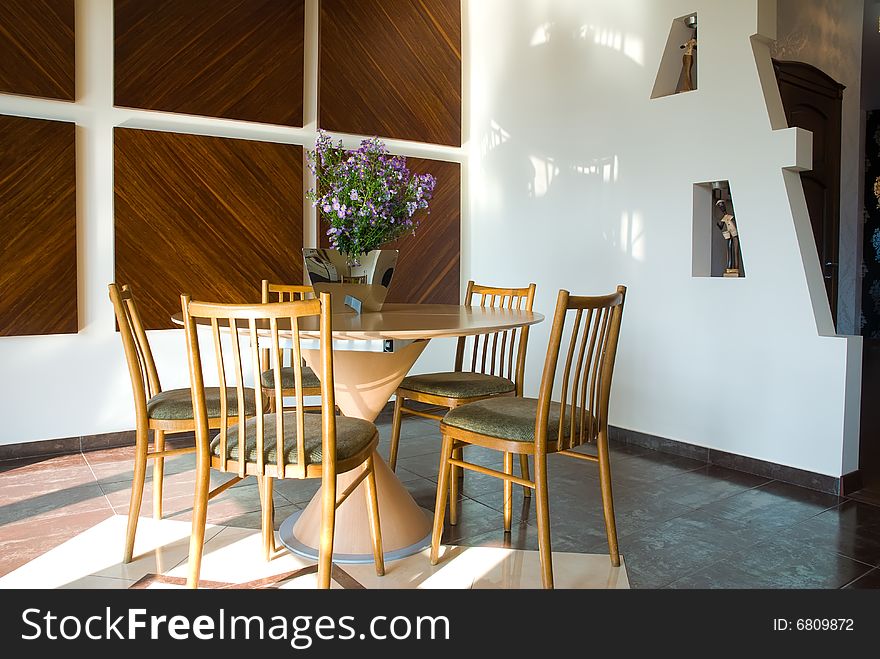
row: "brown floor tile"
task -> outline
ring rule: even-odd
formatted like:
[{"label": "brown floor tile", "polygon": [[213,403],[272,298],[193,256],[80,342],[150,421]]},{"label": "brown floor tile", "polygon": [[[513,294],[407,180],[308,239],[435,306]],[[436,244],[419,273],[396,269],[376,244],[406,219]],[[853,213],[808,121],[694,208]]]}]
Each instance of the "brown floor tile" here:
[{"label": "brown floor tile", "polygon": [[[134,450],[131,446],[120,449],[112,449],[87,453],[84,456],[95,476],[101,484],[131,481],[133,476],[134,458]],[[165,459],[164,474],[182,473],[195,469],[195,454],[186,454]],[[152,479],[152,459],[147,464],[147,479]]]},{"label": "brown floor tile", "polygon": [[46,491],[47,483],[36,483],[31,487],[24,483],[13,488],[3,487],[0,491],[0,527],[35,517],[59,517],[100,510],[112,512],[111,507],[100,487],[93,481],[89,483],[80,483],[62,484],[59,490],[54,488],[59,484],[53,483],[53,489]]},{"label": "brown floor tile", "polygon": [[66,455],[33,457],[0,462],[0,477],[8,473],[36,473],[48,470],[56,470],[62,468],[82,466],[86,464],[80,453]]},{"label": "brown floor tile", "polygon": [[49,518],[42,516],[33,517],[11,524],[0,526],[0,575],[6,574],[84,531],[112,516],[112,510],[107,509]]}]

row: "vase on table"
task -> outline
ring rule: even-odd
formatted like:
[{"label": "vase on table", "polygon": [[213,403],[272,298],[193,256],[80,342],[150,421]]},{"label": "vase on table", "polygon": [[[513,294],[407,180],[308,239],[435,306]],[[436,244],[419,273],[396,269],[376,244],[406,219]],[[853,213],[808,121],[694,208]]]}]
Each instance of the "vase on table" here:
[{"label": "vase on table", "polygon": [[344,254],[335,249],[323,248],[303,248],[304,265],[311,284],[316,293],[330,292],[333,313],[380,311],[384,303],[398,258],[398,250],[389,249],[373,250],[365,254],[355,255]]}]

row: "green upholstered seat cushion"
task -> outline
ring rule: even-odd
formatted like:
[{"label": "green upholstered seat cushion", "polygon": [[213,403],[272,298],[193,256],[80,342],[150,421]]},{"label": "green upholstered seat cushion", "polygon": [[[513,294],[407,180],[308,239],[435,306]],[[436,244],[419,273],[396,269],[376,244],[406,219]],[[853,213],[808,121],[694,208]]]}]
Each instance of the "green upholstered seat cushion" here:
[{"label": "green upholstered seat cushion", "polygon": [[[538,401],[532,398],[508,397],[495,397],[463,405],[448,412],[443,419],[444,424],[472,432],[508,440],[526,442],[535,442],[535,426]],[[560,418],[560,403],[551,403],[548,425],[548,441],[553,442],[558,437]],[[565,425],[570,428],[571,416],[566,412]],[[585,424],[589,424],[589,417],[585,416]]]},{"label": "green upholstered seat cushion", "polygon": [[[190,389],[175,389],[162,392],[151,398],[147,404],[148,418],[159,420],[184,420],[193,419],[193,413]],[[220,417],[220,388],[213,387],[205,389],[205,396],[208,418]],[[238,412],[238,403],[236,389],[227,387],[227,410],[228,416],[236,416]],[[255,394],[254,389],[245,389],[245,414],[250,417],[256,413]]]},{"label": "green upholstered seat cushion", "polygon": [[[377,433],[376,427],[370,422],[362,419],[336,416],[336,444],[337,460],[344,460],[355,455],[367,447]],[[320,464],[322,460],[322,414],[304,414],[304,445],[308,464]],[[284,413],[284,464],[298,464],[297,445],[296,412]],[[264,458],[267,463],[276,463],[276,414],[264,414]],[[247,462],[255,463],[257,455],[256,449],[257,421],[255,417],[245,423],[245,442]],[[238,425],[227,428],[227,458],[238,461],[239,450],[238,441]],[[220,433],[211,442],[211,451],[214,456],[220,456]]]},{"label": "green upholstered seat cushion", "polygon": [[[303,388],[320,388],[320,380],[308,366],[302,366],[302,382]],[[281,367],[281,383],[283,389],[295,389],[295,372],[293,367]],[[275,385],[275,380],[274,369],[270,369],[261,373],[261,383],[264,388],[269,389],[274,389]]]},{"label": "green upholstered seat cushion", "polygon": [[407,377],[401,382],[400,388],[421,393],[450,398],[468,398],[509,393],[515,391],[515,385],[511,380],[497,376],[467,372],[446,372],[417,375]]}]

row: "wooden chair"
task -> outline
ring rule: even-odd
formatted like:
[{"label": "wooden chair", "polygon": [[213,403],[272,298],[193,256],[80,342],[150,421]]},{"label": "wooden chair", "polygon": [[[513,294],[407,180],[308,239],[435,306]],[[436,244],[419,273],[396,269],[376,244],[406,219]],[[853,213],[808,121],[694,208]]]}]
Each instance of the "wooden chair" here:
[{"label": "wooden chair", "polygon": [[[553,588],[547,472],[547,454],[557,453],[598,464],[606,531],[612,565],[620,565],[613,505],[608,446],[608,405],[626,289],[620,285],[614,294],[596,297],[574,297],[564,290],[559,292],[538,398],[492,398],[457,407],[446,415],[440,425],[443,440],[432,539],[430,562],[437,565],[451,470],[455,466],[504,479],[503,515],[505,532],[511,528],[513,482],[535,490],[542,580],[545,588]],[[456,452],[464,445],[476,445],[504,452],[503,472],[465,462]],[[574,311],[561,386],[561,403],[551,401],[566,321],[570,311]],[[534,456],[534,480],[513,476],[513,454]],[[597,444],[597,456],[574,451],[577,447],[595,440]],[[450,509],[457,505],[453,498]]]},{"label": "wooden chair", "polygon": [[[293,301],[315,298],[312,286],[300,285],[274,284],[266,280],[262,280],[261,288],[262,292],[261,299],[263,303]],[[292,398],[296,392],[292,353],[290,349],[282,348],[281,368],[282,378],[282,397]],[[275,411],[276,399],[274,385],[274,373],[271,367],[270,349],[262,350],[261,371],[261,380],[269,398],[272,410]],[[320,381],[312,370],[303,363],[300,365],[302,372],[303,396],[320,396],[321,390]],[[309,410],[321,410],[321,405],[305,407]],[[286,362],[290,366],[283,366]]]},{"label": "wooden chair", "polygon": [[[123,562],[127,563],[131,561],[145,482],[147,460],[153,459],[153,517],[162,519],[162,501],[164,466],[164,458],[196,451],[194,446],[165,450],[165,433],[193,432],[195,427],[190,388],[163,391],[147,337],[130,286],[111,283],[109,287],[109,295],[113,305],[130,375],[136,412],[136,440],[134,469]],[[211,387],[206,392],[208,423],[209,428],[219,428],[221,424],[220,390]],[[250,417],[256,413],[255,392],[248,389],[243,414]],[[237,418],[239,409],[234,404],[225,408],[230,417]],[[153,432],[154,444],[153,451],[149,450],[149,432]],[[224,489],[235,483],[224,484]]]},{"label": "wooden chair", "polygon": [[[197,457],[197,479],[189,557],[188,587],[198,586],[205,531],[210,469],[235,473],[239,478],[256,475],[261,483],[263,549],[267,557],[275,550],[271,502],[274,478],[320,478],[322,487],[322,514],[318,566],[318,583],[320,588],[330,588],[336,508],[364,481],[377,575],[385,574],[372,455],[379,438],[375,425],[362,419],[335,416],[330,294],[323,293],[318,299],[256,305],[236,305],[193,302],[184,294],[182,302],[196,421]],[[248,420],[241,414],[233,423],[222,422],[219,434],[210,438],[197,319],[208,319],[219,382],[228,384],[231,396],[221,395],[220,405],[224,411],[245,396],[245,368],[260,373],[260,342],[269,346],[273,357],[273,387],[278,401],[284,388],[281,373],[279,331],[285,332],[292,345],[294,364],[302,363],[299,324],[304,317],[320,317],[320,338],[322,414],[306,414],[303,408],[303,372],[294,368],[296,407],[294,412],[263,412]],[[337,474],[360,468],[362,473],[337,497]],[[255,380],[258,395],[265,393],[261,378]],[[221,330],[238,334],[222,342]]]},{"label": "wooden chair", "polygon": [[[471,402],[497,396],[521,396],[529,329],[527,325],[521,329],[518,338],[516,329],[490,334],[458,338],[454,372],[430,373],[406,377],[396,391],[390,446],[389,467],[396,470],[402,414],[410,414],[437,420],[444,418],[437,411],[446,411]],[[536,287],[534,283],[524,288],[501,288],[478,285],[471,280],[467,286],[464,305],[513,309],[532,310]],[[450,495],[453,501],[457,500],[459,475],[456,467],[453,472]],[[405,406],[406,399],[433,405],[436,409],[416,409]],[[528,458],[523,453],[519,458],[523,478],[529,478]],[[456,519],[457,513],[453,507],[450,512],[451,521]],[[524,495],[529,498],[530,490],[524,487]],[[470,359],[465,358],[470,343]],[[474,296],[480,296],[475,303]]]}]

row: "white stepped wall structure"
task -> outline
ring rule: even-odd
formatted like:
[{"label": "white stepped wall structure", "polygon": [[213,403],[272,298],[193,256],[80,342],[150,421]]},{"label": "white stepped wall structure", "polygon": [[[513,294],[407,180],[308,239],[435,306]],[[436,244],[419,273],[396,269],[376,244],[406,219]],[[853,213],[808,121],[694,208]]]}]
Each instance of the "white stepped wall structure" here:
[{"label": "white stepped wall structure", "polygon": [[[586,3],[575,0],[473,0],[468,3],[470,64],[469,223],[466,229],[465,276],[506,285],[527,281],[539,282],[536,309],[550,314],[559,287],[580,294],[608,292],[621,282],[629,286],[611,408],[613,425],[837,477],[857,468],[861,339],[835,336],[798,173],[811,163],[811,134],[786,128],[770,62],[769,43],[775,38],[776,2],[738,0],[596,0]],[[727,179],[734,191],[748,277],[740,279],[692,277],[692,184]],[[699,87],[693,92],[650,99],[672,19],[696,12],[698,16]],[[546,322],[531,332],[526,393],[536,394],[549,327]]]}]

